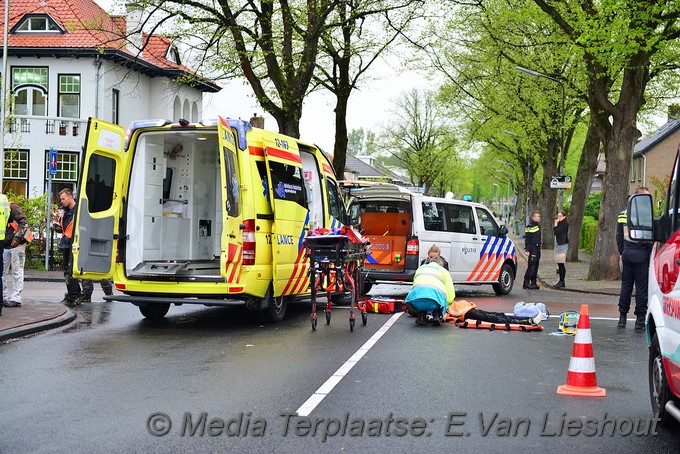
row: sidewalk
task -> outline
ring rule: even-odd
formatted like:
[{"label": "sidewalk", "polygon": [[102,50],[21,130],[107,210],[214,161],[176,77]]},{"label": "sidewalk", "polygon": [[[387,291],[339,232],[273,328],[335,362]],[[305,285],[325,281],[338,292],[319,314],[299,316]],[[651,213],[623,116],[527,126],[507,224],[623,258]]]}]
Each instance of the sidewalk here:
[{"label": "sidewalk", "polygon": [[[0,318],[0,342],[10,339],[24,336],[65,325],[76,319],[76,311],[58,303],[41,301],[30,299],[24,299],[20,308],[3,307],[2,314]],[[26,269],[24,282],[33,282],[37,281],[48,282],[64,282],[63,271],[39,271]]]},{"label": "sidewalk", "polygon": [[[614,281],[590,281],[586,279],[590,265],[591,256],[580,249],[579,254],[579,262],[568,262],[565,264],[566,270],[565,288],[561,290],[592,294],[612,295],[617,296],[620,294],[620,280]],[[554,257],[553,250],[542,249],[538,275],[538,279],[541,284],[546,287],[551,287],[556,284],[559,279],[556,272],[557,266]],[[524,239],[518,235],[509,234],[517,248],[518,255],[526,262],[526,256],[524,253]],[[517,276],[517,284],[521,284],[524,276]]]}]

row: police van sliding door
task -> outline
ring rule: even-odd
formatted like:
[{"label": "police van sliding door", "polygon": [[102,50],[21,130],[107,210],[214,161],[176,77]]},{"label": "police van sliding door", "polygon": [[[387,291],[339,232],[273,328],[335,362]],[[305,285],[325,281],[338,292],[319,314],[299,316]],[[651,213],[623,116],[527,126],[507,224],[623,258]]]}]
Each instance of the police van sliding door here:
[{"label": "police van sliding door", "polygon": [[236,142],[233,130],[229,126],[226,120],[220,117],[218,123],[219,149],[220,172],[221,178],[221,198],[223,203],[220,264],[221,276],[231,283],[238,283],[240,276],[240,268],[242,260],[242,244],[238,244],[241,238],[240,225],[242,221],[239,171]]},{"label": "police van sliding door", "polygon": [[99,120],[90,118],[88,124],[82,168],[78,189],[78,209],[74,226],[73,249],[73,275],[90,279],[103,279],[111,276],[113,268],[122,192],[122,173],[124,169],[124,157],[123,152],[125,131],[122,127]]},{"label": "police van sliding door", "polygon": [[301,157],[296,142],[287,138],[273,136],[265,140],[265,158],[268,175],[274,220],[271,243],[273,260],[274,296],[298,294],[306,292],[309,286],[309,280],[307,273],[309,267],[303,244],[309,220],[309,212],[306,199]]}]

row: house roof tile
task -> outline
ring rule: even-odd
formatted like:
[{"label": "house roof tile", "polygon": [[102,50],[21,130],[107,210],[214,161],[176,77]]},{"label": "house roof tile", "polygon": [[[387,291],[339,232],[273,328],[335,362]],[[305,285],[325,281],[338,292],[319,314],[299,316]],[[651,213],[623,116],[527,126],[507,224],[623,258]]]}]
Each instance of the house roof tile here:
[{"label": "house roof tile", "polygon": [[[14,53],[23,55],[32,51],[38,54],[43,54],[51,49],[56,53],[80,53],[87,50],[98,53],[103,50],[104,58],[129,60],[147,72],[171,77],[180,75],[193,76],[198,80],[197,87],[205,91],[219,91],[220,87],[198,75],[191,69],[166,58],[168,47],[173,43],[163,36],[143,34],[142,42],[146,44],[141,53],[127,44],[126,33],[126,17],[110,15],[92,0],[10,0],[9,29],[15,27],[28,14],[48,14],[66,33],[12,33],[8,40],[10,55]],[[0,3],[0,24],[4,14],[4,4]],[[0,46],[4,43],[0,34]]]}]

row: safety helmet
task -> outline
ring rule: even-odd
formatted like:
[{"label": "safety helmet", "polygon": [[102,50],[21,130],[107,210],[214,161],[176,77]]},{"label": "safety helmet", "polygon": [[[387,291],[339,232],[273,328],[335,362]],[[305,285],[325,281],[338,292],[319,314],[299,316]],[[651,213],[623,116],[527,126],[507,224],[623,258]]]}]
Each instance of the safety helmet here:
[{"label": "safety helmet", "polygon": [[559,331],[565,334],[576,334],[577,326],[580,314],[576,311],[568,310],[561,312],[559,322]]}]

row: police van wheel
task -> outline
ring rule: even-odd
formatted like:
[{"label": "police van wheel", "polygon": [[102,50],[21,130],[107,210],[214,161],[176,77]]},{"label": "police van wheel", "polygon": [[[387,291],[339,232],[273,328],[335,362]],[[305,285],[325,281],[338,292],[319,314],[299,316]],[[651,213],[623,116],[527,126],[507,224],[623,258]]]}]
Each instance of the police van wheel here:
[{"label": "police van wheel", "polygon": [[500,274],[498,283],[493,284],[493,289],[497,295],[506,295],[510,293],[513,287],[515,277],[511,266],[507,263],[502,266]]},{"label": "police van wheel", "polygon": [[270,284],[263,302],[266,307],[263,311],[267,319],[272,322],[280,322],[285,316],[287,305],[287,300],[283,296],[275,297],[273,295],[273,285]]},{"label": "police van wheel", "polygon": [[170,303],[152,303],[150,304],[143,304],[138,307],[140,311],[144,317],[149,319],[154,320],[162,319],[168,312],[170,307]]},{"label": "police van wheel", "polygon": [[659,422],[661,426],[668,427],[678,422],[667,412],[665,406],[667,402],[673,398],[669,387],[657,336],[655,332],[652,340],[652,344],[649,350],[649,390],[654,418],[659,418]]}]

